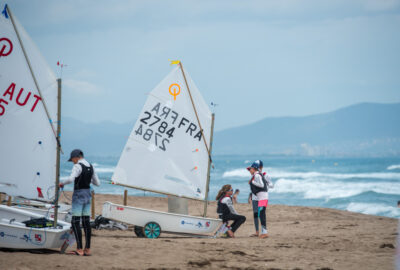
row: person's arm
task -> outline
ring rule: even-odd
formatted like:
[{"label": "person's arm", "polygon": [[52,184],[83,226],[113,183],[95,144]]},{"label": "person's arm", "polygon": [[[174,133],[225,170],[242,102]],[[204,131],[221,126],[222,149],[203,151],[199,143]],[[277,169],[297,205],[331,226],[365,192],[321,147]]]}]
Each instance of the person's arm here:
[{"label": "person's arm", "polygon": [[60,187],[62,187],[66,185],[74,182],[76,177],[77,177],[81,174],[82,170],[82,167],[78,164],[74,164],[73,168],[72,169],[71,173],[67,180],[64,181],[60,183]]},{"label": "person's arm", "polygon": [[239,189],[236,189],[235,192],[232,197],[233,203],[237,203],[237,196],[239,195],[240,191]]},{"label": "person's arm", "polygon": [[274,188],[274,184],[272,182],[271,178],[265,173],[264,172],[264,176],[266,180],[268,188]]},{"label": "person's arm", "polygon": [[100,186],[100,182],[94,167],[93,168],[93,173],[91,181],[91,183],[97,186]]},{"label": "person's arm", "polygon": [[259,175],[258,173],[254,175],[254,179],[252,181],[253,184],[258,187],[263,188],[264,186],[264,184],[262,180],[261,175]]}]

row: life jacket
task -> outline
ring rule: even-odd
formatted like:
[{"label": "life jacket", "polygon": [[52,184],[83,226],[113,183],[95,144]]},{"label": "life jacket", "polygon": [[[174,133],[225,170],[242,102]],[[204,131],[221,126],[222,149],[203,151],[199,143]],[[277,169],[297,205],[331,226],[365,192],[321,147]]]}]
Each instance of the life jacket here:
[{"label": "life jacket", "polygon": [[251,192],[255,195],[260,192],[267,192],[268,190],[268,184],[263,173],[259,173],[259,171],[258,174],[260,174],[261,177],[264,185],[262,188],[255,185],[251,182],[254,180],[255,177],[254,174],[251,180],[250,183]]},{"label": "life jacket", "polygon": [[231,212],[228,206],[224,203],[222,203],[222,200],[227,196],[224,196],[218,200],[217,210],[217,214],[220,215],[221,218],[231,213]]},{"label": "life jacket", "polygon": [[91,163],[89,167],[81,163],[77,163],[81,166],[82,169],[81,174],[77,177],[75,178],[74,185],[74,190],[86,189],[90,189],[91,180],[93,175],[93,165],[92,167]]}]

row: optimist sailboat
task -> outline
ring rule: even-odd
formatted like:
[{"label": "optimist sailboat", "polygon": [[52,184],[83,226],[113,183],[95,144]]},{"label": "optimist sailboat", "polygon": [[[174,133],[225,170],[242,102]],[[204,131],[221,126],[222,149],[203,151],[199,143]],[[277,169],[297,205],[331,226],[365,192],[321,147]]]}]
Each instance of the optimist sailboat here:
[{"label": "optimist sailboat", "polygon": [[61,98],[61,78],[58,81],[31,39],[6,5],[0,17],[0,145],[0,192],[13,196],[19,196],[24,198],[46,202],[55,202],[54,227],[40,228],[27,227],[23,222],[35,218],[39,218],[44,216],[26,210],[0,205],[0,247],[29,249],[46,248],[60,248],[69,237],[70,224],[57,220],[60,145],[59,141],[60,127],[59,123],[61,112],[60,102]]},{"label": "optimist sailboat", "polygon": [[113,204],[107,201],[103,206],[103,216],[112,219],[132,224],[143,229],[143,234],[136,229],[135,231],[138,236],[144,235],[149,238],[157,238],[161,232],[203,235],[215,232],[221,223],[219,219],[206,218],[206,211],[210,172],[212,137],[214,117],[193,81],[180,63],[150,92],[147,100],[131,133],[112,177],[113,184],[169,195],[196,200],[205,201],[205,210],[204,217],[200,217],[156,211]]}]

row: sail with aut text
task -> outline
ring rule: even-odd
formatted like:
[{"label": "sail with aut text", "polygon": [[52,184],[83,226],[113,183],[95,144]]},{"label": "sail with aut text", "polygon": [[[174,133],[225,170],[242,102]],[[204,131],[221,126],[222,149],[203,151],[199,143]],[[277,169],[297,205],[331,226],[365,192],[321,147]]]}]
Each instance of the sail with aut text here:
[{"label": "sail with aut text", "polygon": [[[56,78],[34,43],[21,25],[13,15],[14,26],[10,15],[5,8],[0,17],[0,151],[1,158],[0,167],[0,191],[13,196],[19,196],[31,199],[50,201],[54,199],[55,186],[57,142],[55,136],[57,113],[57,83]],[[39,90],[36,85],[28,64],[28,60],[36,79]],[[44,102],[49,110],[47,115],[44,106]],[[16,28],[22,41],[18,39]],[[23,52],[22,43],[25,49],[26,57]]]}]

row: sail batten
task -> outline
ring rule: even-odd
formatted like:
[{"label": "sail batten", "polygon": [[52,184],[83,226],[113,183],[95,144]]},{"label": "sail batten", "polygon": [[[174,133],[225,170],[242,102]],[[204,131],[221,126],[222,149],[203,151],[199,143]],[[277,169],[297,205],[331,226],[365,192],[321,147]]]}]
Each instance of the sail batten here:
[{"label": "sail batten", "polygon": [[[210,139],[211,112],[196,86],[186,71],[187,83],[178,65],[170,74],[166,77],[151,91],[128,139],[112,178],[113,183],[159,193],[199,200],[205,200],[207,181],[207,173],[209,157],[209,145],[205,144],[204,136]],[[192,104],[188,88],[189,87],[194,101],[196,101],[197,117]],[[203,129],[200,129],[199,121]]]}]

